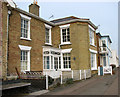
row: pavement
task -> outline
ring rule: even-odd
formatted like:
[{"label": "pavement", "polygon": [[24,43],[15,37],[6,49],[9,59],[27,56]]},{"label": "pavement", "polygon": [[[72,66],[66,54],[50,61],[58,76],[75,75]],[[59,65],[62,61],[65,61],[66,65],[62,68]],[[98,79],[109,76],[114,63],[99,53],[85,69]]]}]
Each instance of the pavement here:
[{"label": "pavement", "polygon": [[73,83],[75,84],[71,84],[66,86],[63,85],[48,92],[42,95],[118,95],[118,73],[117,71],[115,75],[109,75],[99,76],[93,77],[89,79],[76,82]]},{"label": "pavement", "polygon": [[50,91],[48,90],[43,90],[35,92],[29,94],[25,96],[22,97],[31,97],[29,96],[35,97],[35,96],[44,94]]}]

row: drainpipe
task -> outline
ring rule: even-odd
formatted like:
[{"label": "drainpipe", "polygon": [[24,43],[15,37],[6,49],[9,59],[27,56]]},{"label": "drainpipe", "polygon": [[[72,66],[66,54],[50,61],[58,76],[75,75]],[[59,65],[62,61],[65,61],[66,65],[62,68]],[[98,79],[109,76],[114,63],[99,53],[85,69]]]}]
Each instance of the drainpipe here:
[{"label": "drainpipe", "polygon": [[7,77],[9,75],[8,72],[8,58],[9,52],[8,54],[9,50],[8,52],[9,42],[9,20],[11,13],[10,9],[9,11],[8,9],[7,21]]},{"label": "drainpipe", "polygon": [[60,48],[61,44],[59,44],[59,45],[59,50],[61,47]]}]

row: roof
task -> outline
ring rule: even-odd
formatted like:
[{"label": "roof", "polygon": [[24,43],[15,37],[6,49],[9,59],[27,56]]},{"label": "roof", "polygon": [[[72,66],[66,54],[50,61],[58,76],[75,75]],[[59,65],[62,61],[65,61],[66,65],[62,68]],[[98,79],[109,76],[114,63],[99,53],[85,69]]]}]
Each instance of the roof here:
[{"label": "roof", "polygon": [[73,16],[68,16],[70,17],[61,18],[50,21],[51,22],[56,23],[60,23],[60,22],[72,20],[77,19],[86,20],[90,20],[88,19],[80,18]]},{"label": "roof", "polygon": [[[15,7],[14,9],[20,12],[21,13],[22,13],[31,17],[33,17],[44,22],[49,25],[53,26],[60,25],[68,23],[77,22],[86,22],[92,26],[93,28],[97,29],[97,26],[96,26],[88,19],[75,17],[73,16],[62,18],[50,21],[45,20],[42,18],[38,16],[31,13],[25,11],[19,8]],[[11,8],[13,8],[12,6]],[[9,5],[9,7],[10,7],[10,6]]]},{"label": "roof", "polygon": [[16,10],[31,17],[33,17],[42,21],[52,26],[55,26],[54,23],[48,21],[38,16],[31,13],[25,11],[19,8],[15,8],[15,10]]},{"label": "roof", "polygon": [[111,44],[112,42],[112,41],[109,35],[105,35],[100,37],[108,37],[108,38]]},{"label": "roof", "polygon": [[101,37],[101,34],[99,32],[97,33],[95,34]]},{"label": "roof", "polygon": [[62,18],[50,21],[51,22],[55,24],[56,25],[60,25],[74,22],[86,22],[92,26],[93,28],[97,29],[97,25],[96,27],[89,19],[83,18],[79,18],[74,16],[70,16],[68,17]]}]

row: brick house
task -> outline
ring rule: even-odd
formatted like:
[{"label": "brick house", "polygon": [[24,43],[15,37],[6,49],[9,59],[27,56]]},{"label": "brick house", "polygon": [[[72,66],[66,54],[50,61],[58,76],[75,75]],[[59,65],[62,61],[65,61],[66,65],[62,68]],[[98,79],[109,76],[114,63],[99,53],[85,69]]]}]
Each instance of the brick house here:
[{"label": "brick house", "polygon": [[78,79],[79,73],[78,75],[79,70],[86,70],[87,73],[90,73],[90,70],[92,70],[92,73],[97,73],[97,56],[98,56],[97,52],[96,31],[97,27],[88,19],[79,18],[72,16],[55,20],[51,21],[47,21],[39,17],[39,7],[35,2],[29,6],[29,12],[27,12],[18,8],[13,6],[11,7],[8,2],[2,2],[2,17],[3,15],[2,21],[3,23],[2,28],[3,36],[2,34],[3,43],[2,47],[3,51],[2,50],[4,56],[2,60],[3,68],[3,78],[5,79],[7,75],[8,74],[15,72],[15,68],[17,68],[19,72],[32,71],[37,71],[48,72],[57,70],[61,70],[65,78],[67,74],[69,77],[72,70],[74,73],[74,78]]}]

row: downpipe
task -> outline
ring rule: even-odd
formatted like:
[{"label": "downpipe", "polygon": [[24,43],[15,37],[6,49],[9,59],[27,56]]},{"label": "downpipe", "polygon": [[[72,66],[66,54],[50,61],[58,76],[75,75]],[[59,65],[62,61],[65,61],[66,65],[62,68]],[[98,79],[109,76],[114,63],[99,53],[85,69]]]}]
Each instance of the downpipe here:
[{"label": "downpipe", "polygon": [[9,21],[11,13],[10,9],[9,11],[8,9],[7,21],[7,76],[9,76],[8,69],[8,59],[9,53],[8,49],[9,45]]}]

